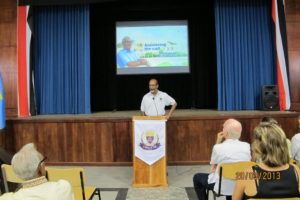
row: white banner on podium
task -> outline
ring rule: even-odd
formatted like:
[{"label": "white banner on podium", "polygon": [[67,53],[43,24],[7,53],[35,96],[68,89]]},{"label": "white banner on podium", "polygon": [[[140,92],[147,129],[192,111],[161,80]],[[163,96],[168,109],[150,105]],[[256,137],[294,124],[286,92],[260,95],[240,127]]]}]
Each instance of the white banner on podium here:
[{"label": "white banner on podium", "polygon": [[135,120],[134,122],[135,144],[135,156],[137,157],[149,165],[151,165],[160,159],[165,156],[165,139],[166,121],[164,120]]}]

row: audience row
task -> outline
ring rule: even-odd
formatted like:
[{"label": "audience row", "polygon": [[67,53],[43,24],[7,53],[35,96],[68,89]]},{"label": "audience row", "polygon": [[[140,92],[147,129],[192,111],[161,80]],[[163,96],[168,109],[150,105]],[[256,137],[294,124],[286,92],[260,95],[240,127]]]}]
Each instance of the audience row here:
[{"label": "audience row", "polygon": [[[247,161],[252,161],[257,163],[236,174],[236,179],[222,179],[220,194],[226,196],[226,200],[230,199],[239,200],[247,198],[287,198],[300,197],[300,185],[299,181],[300,173],[299,168],[296,164],[300,165],[300,133],[294,135],[291,142],[286,136],[283,130],[276,120],[272,118],[265,117],[257,127],[253,130],[253,140],[251,146],[249,143],[240,141],[242,130],[242,126],[240,122],[234,119],[227,120],[223,125],[223,130],[217,134],[217,143],[213,146],[210,164],[211,164],[211,171],[209,174],[205,173],[196,173],[193,178],[194,188],[197,194],[199,200],[208,200],[209,191],[214,191],[216,195],[219,191],[219,166],[224,163],[235,163]],[[300,128],[300,115],[298,118],[299,130]]]}]

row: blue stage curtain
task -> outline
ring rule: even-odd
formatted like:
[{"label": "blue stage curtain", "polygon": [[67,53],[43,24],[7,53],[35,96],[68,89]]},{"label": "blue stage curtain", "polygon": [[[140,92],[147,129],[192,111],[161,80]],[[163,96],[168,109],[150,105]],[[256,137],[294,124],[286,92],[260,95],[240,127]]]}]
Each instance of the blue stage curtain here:
[{"label": "blue stage curtain", "polygon": [[88,5],[84,6],[66,6],[34,7],[34,79],[36,95],[37,110],[39,114],[67,114],[90,113],[90,24],[89,15],[90,11]]},{"label": "blue stage curtain", "polygon": [[218,110],[246,110],[259,109],[261,106],[261,89],[263,85],[272,84],[276,84],[276,70],[274,44],[273,30],[271,18],[271,1],[267,0],[215,0],[215,18],[216,36],[217,58],[218,84]]}]

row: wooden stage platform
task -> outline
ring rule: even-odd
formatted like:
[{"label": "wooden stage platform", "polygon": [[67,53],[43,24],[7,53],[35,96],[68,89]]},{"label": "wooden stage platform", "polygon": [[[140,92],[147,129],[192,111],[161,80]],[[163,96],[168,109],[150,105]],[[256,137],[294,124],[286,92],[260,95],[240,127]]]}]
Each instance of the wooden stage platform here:
[{"label": "wooden stage platform", "polygon": [[[55,165],[132,165],[132,127],[131,116],[140,115],[139,111],[119,111],[117,112],[102,112],[85,115],[56,115],[38,116],[22,118],[11,118],[7,119],[7,126],[3,134],[0,134],[0,145],[11,152],[15,152],[26,143],[33,142],[37,145],[38,150],[48,157],[47,163]],[[225,120],[229,118],[235,118],[242,122],[243,127],[243,131],[241,140],[251,142],[253,128],[257,125],[264,116],[271,116],[278,120],[290,139],[295,133],[299,132],[297,118],[300,113],[289,111],[245,111],[223,112],[212,110],[176,110],[173,117],[167,123],[167,159],[169,165],[207,164],[209,162],[211,151],[216,139],[216,134],[222,129],[222,125]]]}]

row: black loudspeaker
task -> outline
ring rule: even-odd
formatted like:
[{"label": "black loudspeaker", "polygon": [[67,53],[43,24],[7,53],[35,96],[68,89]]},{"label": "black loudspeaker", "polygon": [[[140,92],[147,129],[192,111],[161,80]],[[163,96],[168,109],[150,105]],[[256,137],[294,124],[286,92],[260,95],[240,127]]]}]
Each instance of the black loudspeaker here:
[{"label": "black loudspeaker", "polygon": [[262,88],[262,110],[276,111],[280,110],[279,101],[279,96],[278,89],[277,85],[264,85]]}]

